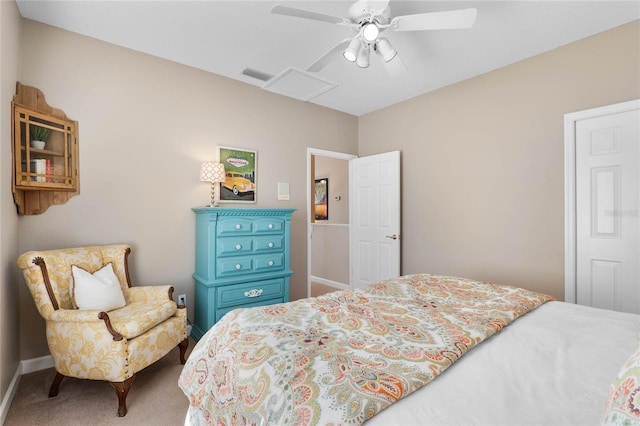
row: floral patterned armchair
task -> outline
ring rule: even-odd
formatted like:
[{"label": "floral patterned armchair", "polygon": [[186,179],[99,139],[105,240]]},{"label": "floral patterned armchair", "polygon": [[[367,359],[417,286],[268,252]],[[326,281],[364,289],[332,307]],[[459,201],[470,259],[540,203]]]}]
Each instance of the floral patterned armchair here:
[{"label": "floral patterned armchair", "polygon": [[[129,245],[105,245],[43,251],[32,251],[22,254],[17,261],[40,314],[46,320],[46,337],[57,373],[50,388],[49,397],[56,396],[62,379],[67,376],[76,378],[109,381],[119,398],[118,416],[127,415],[126,397],[137,372],[163,357],[177,345],[180,349],[180,361],[183,365],[188,344],[186,329],[187,323],[186,306],[177,306],[172,299],[173,286],[159,286],[131,287],[127,261],[131,250]],[[73,286],[72,264],[92,274],[110,263],[124,295],[125,306],[105,312],[95,309],[78,309],[69,288]]]}]

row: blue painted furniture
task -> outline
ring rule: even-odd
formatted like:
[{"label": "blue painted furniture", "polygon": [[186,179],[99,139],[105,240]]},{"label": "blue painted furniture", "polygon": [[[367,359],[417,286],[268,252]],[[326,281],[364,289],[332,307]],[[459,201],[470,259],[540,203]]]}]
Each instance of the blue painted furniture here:
[{"label": "blue painted furniture", "polygon": [[294,209],[203,207],[192,209],[196,214],[196,265],[193,277],[195,281],[195,305],[192,335],[197,341],[226,313],[236,308],[259,306],[289,301],[289,281],[292,274],[290,267],[290,221]]}]

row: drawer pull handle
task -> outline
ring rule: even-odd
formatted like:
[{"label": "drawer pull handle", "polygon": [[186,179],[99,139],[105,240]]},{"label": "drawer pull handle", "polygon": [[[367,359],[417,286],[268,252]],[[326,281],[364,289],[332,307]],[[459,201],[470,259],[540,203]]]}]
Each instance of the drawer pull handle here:
[{"label": "drawer pull handle", "polygon": [[258,297],[263,293],[263,289],[252,289],[249,291],[244,292],[244,296],[249,298],[253,298]]},{"label": "drawer pull handle", "polygon": [[273,261],[269,261],[268,264],[269,266],[273,266],[274,264],[274,262]]},{"label": "drawer pull handle", "polygon": [[268,224],[268,228],[271,229],[273,228],[273,224],[269,223],[271,224]]},{"label": "drawer pull handle", "polygon": [[274,245],[271,241],[269,244],[268,242],[268,247],[271,248],[275,247],[274,246]]},{"label": "drawer pull handle", "polygon": [[238,244],[234,247],[238,250],[239,250],[243,247],[239,244]]},{"label": "drawer pull handle", "polygon": [[235,229],[239,229],[237,230],[241,229],[242,226],[240,224],[236,224],[235,227]]},{"label": "drawer pull handle", "polygon": [[237,269],[235,270],[239,270],[243,267],[242,266],[241,264],[236,264],[235,268]]}]

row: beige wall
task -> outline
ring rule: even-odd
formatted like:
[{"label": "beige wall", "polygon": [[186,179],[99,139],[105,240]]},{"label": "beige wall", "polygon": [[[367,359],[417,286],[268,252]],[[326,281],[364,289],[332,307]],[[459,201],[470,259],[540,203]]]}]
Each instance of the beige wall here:
[{"label": "beige wall", "polygon": [[11,381],[17,369],[20,358],[18,325],[18,289],[21,283],[15,263],[18,248],[17,217],[11,191],[11,102],[15,88],[15,82],[19,73],[19,50],[21,39],[21,19],[15,2],[0,1],[0,401],[4,401]]},{"label": "beige wall", "polygon": [[330,285],[330,283],[321,280],[329,280],[347,286],[350,280],[349,273],[350,269],[349,260],[349,229],[348,225],[340,224],[325,224],[321,222],[312,225],[311,252],[310,272],[312,281]]},{"label": "beige wall", "polygon": [[640,23],[631,23],[481,76],[439,90],[359,118],[359,155],[365,155],[394,150],[402,150],[402,167],[403,273],[421,272],[452,275],[516,285],[548,293],[559,299],[564,299],[564,215],[563,114],[625,101],[640,97]]},{"label": "beige wall", "polygon": [[[128,242],[134,246],[131,257],[132,279],[136,284],[172,283],[176,288],[176,294],[187,293],[189,309],[193,307],[194,232],[195,222],[191,208],[208,204],[211,186],[198,181],[200,162],[216,158],[216,145],[258,150],[258,207],[297,207],[292,223],[292,299],[306,296],[306,147],[353,153],[357,150],[357,117],[267,92],[259,88],[30,21],[25,20],[21,82],[42,89],[50,105],[60,108],[71,118],[79,122],[81,193],[64,205],[52,207],[42,215],[21,217],[19,221],[20,251],[101,243]],[[21,293],[21,358],[27,359],[47,354],[43,325],[26,290]],[[290,182],[291,201],[277,201],[277,182]]]}]

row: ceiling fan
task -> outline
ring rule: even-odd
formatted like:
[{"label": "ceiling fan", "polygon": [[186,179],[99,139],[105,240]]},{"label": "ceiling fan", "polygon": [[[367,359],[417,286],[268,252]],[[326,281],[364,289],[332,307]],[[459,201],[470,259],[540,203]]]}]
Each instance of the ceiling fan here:
[{"label": "ceiling fan", "polygon": [[343,40],[323,55],[306,69],[311,72],[318,72],[334,59],[335,53],[342,50],[345,59],[356,64],[362,68],[368,67],[371,49],[375,52],[393,75],[406,68],[389,41],[380,34],[386,30],[399,31],[417,31],[447,29],[461,29],[473,27],[477,12],[475,8],[437,12],[391,17],[389,0],[359,0],[349,8],[347,17],[338,17],[317,12],[279,5],[274,6],[271,13],[326,22],[349,27],[357,34],[352,38]]}]

